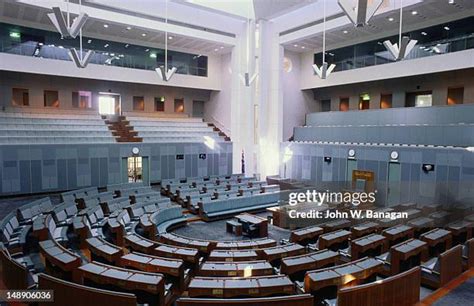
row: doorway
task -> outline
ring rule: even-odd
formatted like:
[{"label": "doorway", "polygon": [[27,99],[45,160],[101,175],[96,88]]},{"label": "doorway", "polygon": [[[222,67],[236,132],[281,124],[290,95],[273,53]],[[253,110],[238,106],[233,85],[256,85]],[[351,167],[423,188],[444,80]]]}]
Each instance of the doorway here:
[{"label": "doorway", "polygon": [[394,162],[390,162],[389,164],[387,194],[387,202],[388,206],[396,205],[400,203],[401,181],[401,167],[399,163]]},{"label": "doorway", "polygon": [[204,101],[193,100],[193,117],[202,118],[204,115]]},{"label": "doorway", "polygon": [[98,102],[99,106],[99,114],[104,115],[113,115],[120,114],[120,95],[116,94],[105,93],[105,94],[100,93],[99,96]]},{"label": "doorway", "polygon": [[142,171],[143,167],[142,166],[142,157],[138,156],[134,156],[132,157],[128,157],[127,162],[127,168],[128,182],[143,182],[143,178]]}]

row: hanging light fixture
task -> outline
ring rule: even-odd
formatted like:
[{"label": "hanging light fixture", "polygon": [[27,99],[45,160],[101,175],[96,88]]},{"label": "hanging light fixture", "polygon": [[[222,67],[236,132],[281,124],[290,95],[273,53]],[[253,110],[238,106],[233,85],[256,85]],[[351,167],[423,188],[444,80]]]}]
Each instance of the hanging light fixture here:
[{"label": "hanging light fixture", "polygon": [[357,27],[361,27],[368,23],[383,2],[383,0],[374,0],[371,5],[368,4],[368,0],[358,0],[356,8],[355,6],[354,8],[351,0],[338,0],[338,4],[353,24]]},{"label": "hanging light fixture", "polygon": [[165,35],[165,57],[164,66],[162,65],[159,67],[155,69],[161,80],[165,81],[165,82],[169,81],[174,74],[177,70],[176,66],[171,68],[172,69],[168,69],[168,34],[167,30],[168,20],[168,0],[165,0],[165,22],[166,26]]},{"label": "hanging light fixture", "polygon": [[326,0],[324,0],[323,5],[323,36],[322,65],[323,66],[319,67],[315,64],[312,65],[315,74],[316,74],[322,79],[326,79],[332,72],[336,66],[335,64],[328,65],[328,64],[325,59],[326,59]]},{"label": "hanging light fixture", "polygon": [[[79,52],[74,48],[70,48],[68,53],[73,62],[75,63],[78,68],[86,68],[93,54],[93,51],[91,50],[88,51],[84,57],[83,47],[82,26],[84,25],[83,23],[79,31],[80,51],[80,55]],[[79,4],[81,13],[79,14],[83,14],[82,9],[82,0],[79,0]],[[68,13],[69,15],[69,11],[68,9]]]},{"label": "hanging light fixture", "polygon": [[250,43],[251,27],[250,8],[250,1],[248,7],[247,30],[247,37],[246,56],[247,70],[248,71],[243,74],[239,73],[239,77],[241,80],[243,85],[247,87],[251,87],[250,86],[255,80],[258,75],[256,71],[252,76],[249,71],[250,69]]},{"label": "hanging light fixture", "polygon": [[69,0],[67,0],[67,22],[64,18],[62,10],[58,7],[52,7],[52,13],[47,14],[47,15],[57,30],[63,38],[76,38],[79,33],[89,17],[87,13],[81,12],[78,17],[74,19],[72,25],[70,25],[70,17],[69,4]]},{"label": "hanging light fixture", "polygon": [[388,51],[393,57],[396,61],[400,61],[406,58],[413,49],[417,43],[417,40],[412,40],[406,36],[402,37],[402,30],[403,20],[402,22],[403,14],[403,0],[400,0],[400,12],[399,35],[399,41],[397,45],[397,43],[393,44],[388,40],[384,41],[383,43],[385,47]]}]

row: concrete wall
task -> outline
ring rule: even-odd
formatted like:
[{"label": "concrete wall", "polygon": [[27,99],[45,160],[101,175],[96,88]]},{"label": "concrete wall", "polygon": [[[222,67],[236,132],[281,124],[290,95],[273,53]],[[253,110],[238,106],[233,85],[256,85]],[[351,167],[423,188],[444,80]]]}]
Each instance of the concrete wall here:
[{"label": "concrete wall", "polygon": [[98,110],[98,102],[99,92],[109,92],[121,94],[122,111],[133,111],[133,96],[144,96],[145,100],[145,108],[144,112],[155,112],[154,98],[163,96],[166,98],[165,105],[165,113],[174,113],[174,99],[184,99],[185,106],[184,113],[192,115],[193,100],[198,100],[206,102],[210,100],[210,90],[204,90],[155,85],[138,84],[119,82],[74,78],[0,71],[0,106],[11,106],[12,94],[12,88],[24,88],[29,89],[29,102],[31,107],[40,108],[44,107],[43,94],[43,90],[57,90],[59,95],[60,105],[60,109],[72,109],[72,92],[81,90],[92,92],[92,108]]},{"label": "concrete wall", "polygon": [[464,103],[474,103],[474,69],[465,69],[455,71],[401,78],[337,86],[313,89],[315,101],[319,106],[322,100],[331,99],[331,111],[339,111],[339,102],[341,97],[350,97],[349,108],[352,110],[358,110],[359,96],[364,93],[368,93],[371,98],[370,105],[370,109],[379,109],[381,94],[392,93],[392,108],[405,107],[405,98],[407,92],[427,91],[432,91],[433,101],[433,106],[447,105],[447,100],[448,88],[453,87],[464,87]]},{"label": "concrete wall", "polygon": [[220,91],[212,91],[210,94],[209,102],[205,103],[204,116],[206,121],[212,122],[222,130],[227,136],[231,137],[231,115],[232,91],[232,55],[231,53],[220,56],[220,71],[218,72],[221,78],[221,82],[222,86]]},{"label": "concrete wall", "polygon": [[[222,143],[213,150],[201,143],[173,144],[160,143],[156,144],[135,143],[131,144],[122,144],[69,145],[1,145],[0,150],[0,196],[16,194],[26,194],[70,190],[90,186],[104,187],[108,184],[126,182],[126,169],[121,160],[132,155],[131,151],[132,147],[139,147],[141,157],[148,157],[150,181],[155,182],[165,179],[228,174],[232,173],[232,143]],[[184,159],[180,160],[176,159],[176,154],[184,154]],[[199,154],[206,154],[206,159],[199,158]]]},{"label": "concrete wall", "polygon": [[293,134],[293,127],[304,125],[305,121],[305,114],[320,111],[320,103],[315,103],[314,97],[311,91],[307,90],[300,90],[299,88],[301,72],[301,61],[300,54],[285,50],[284,55],[284,61],[283,65],[285,66],[282,73],[283,99],[283,139],[288,140]]}]

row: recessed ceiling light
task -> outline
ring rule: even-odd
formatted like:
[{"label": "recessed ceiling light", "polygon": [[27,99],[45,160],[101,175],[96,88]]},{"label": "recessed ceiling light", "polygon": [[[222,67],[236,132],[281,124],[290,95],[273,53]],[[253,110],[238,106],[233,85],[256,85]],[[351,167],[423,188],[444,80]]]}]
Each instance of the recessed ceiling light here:
[{"label": "recessed ceiling light", "polygon": [[145,52],[147,52],[151,49],[145,49]]},{"label": "recessed ceiling light", "polygon": [[453,0],[448,0],[448,3],[451,4],[455,4],[455,1]]},{"label": "recessed ceiling light", "polygon": [[412,15],[417,15],[418,13],[418,12],[414,10],[414,11],[411,12]]},{"label": "recessed ceiling light", "polygon": [[11,38],[20,38],[21,36],[21,34],[17,32],[10,32],[9,35]]},{"label": "recessed ceiling light", "polygon": [[220,46],[220,49],[224,49],[224,47],[222,46]]},{"label": "recessed ceiling light", "polygon": [[305,46],[300,47],[303,49],[305,49]]},{"label": "recessed ceiling light", "polygon": [[109,45],[110,44],[105,44],[104,46],[106,49]]},{"label": "recessed ceiling light", "polygon": [[125,48],[128,48],[129,46],[129,44],[127,44],[126,43]]},{"label": "recessed ceiling light", "polygon": [[394,18],[393,17],[389,17],[388,20],[390,21],[394,21]]},{"label": "recessed ceiling light", "polygon": [[88,44],[92,43],[92,40],[90,38],[87,42]]},{"label": "recessed ceiling light", "polygon": [[348,31],[346,30],[343,31],[344,34],[348,34]]},{"label": "recessed ceiling light", "polygon": [[129,26],[126,27],[127,30],[131,30],[133,28]]},{"label": "recessed ceiling light", "polygon": [[155,53],[151,53],[150,56],[150,58],[156,58],[157,56],[157,54]]},{"label": "recessed ceiling light", "polygon": [[220,49],[216,48],[213,50],[217,52],[217,51]]},{"label": "recessed ceiling light", "polygon": [[41,43],[38,43],[39,46],[43,46],[45,44]]},{"label": "recessed ceiling light", "polygon": [[298,47],[298,45],[296,44],[294,44],[294,47]]},{"label": "recessed ceiling light", "polygon": [[333,53],[329,53],[330,56],[334,56],[334,54]]},{"label": "recessed ceiling light", "polygon": [[58,48],[63,49],[65,47],[61,46],[58,46]]},{"label": "recessed ceiling light", "polygon": [[108,24],[104,24],[103,26],[104,28],[108,28],[110,26]]},{"label": "recessed ceiling light", "polygon": [[427,36],[427,33],[423,31],[422,33],[421,31],[421,35],[426,36]]},{"label": "recessed ceiling light", "polygon": [[114,56],[115,56],[115,53],[112,53],[109,55]]},{"label": "recessed ceiling light", "polygon": [[171,40],[173,39],[173,36],[169,36],[168,39]]},{"label": "recessed ceiling light", "polygon": [[451,30],[450,29],[450,27],[446,26],[443,28],[447,31]]},{"label": "recessed ceiling light", "polygon": [[140,34],[143,36],[141,37],[146,37],[147,34],[145,33]]}]

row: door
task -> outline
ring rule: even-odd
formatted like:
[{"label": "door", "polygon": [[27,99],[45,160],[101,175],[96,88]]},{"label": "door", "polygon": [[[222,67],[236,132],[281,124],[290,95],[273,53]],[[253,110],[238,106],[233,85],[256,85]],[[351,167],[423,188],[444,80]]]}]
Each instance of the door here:
[{"label": "door", "polygon": [[131,156],[133,157],[128,157],[127,162],[127,170],[128,182],[143,182],[143,177],[142,166],[143,158],[139,156]]},{"label": "door", "polygon": [[149,158],[147,157],[142,157],[142,181],[147,184],[149,184]]},{"label": "door", "polygon": [[120,114],[121,110],[120,99],[120,95],[116,94],[99,94],[98,105],[99,103],[99,114],[104,115],[113,115]]},{"label": "door", "polygon": [[346,178],[346,187],[350,189],[351,187],[352,189],[352,180],[353,170],[357,170],[357,161],[354,159],[347,159],[347,163]]},{"label": "door", "polygon": [[400,203],[401,181],[401,167],[399,163],[396,163],[393,162],[389,163],[388,179],[387,194],[387,202],[388,206],[398,205]]},{"label": "door", "polygon": [[200,101],[194,100],[193,103],[193,117],[195,117],[202,118],[204,115],[204,101]]}]

